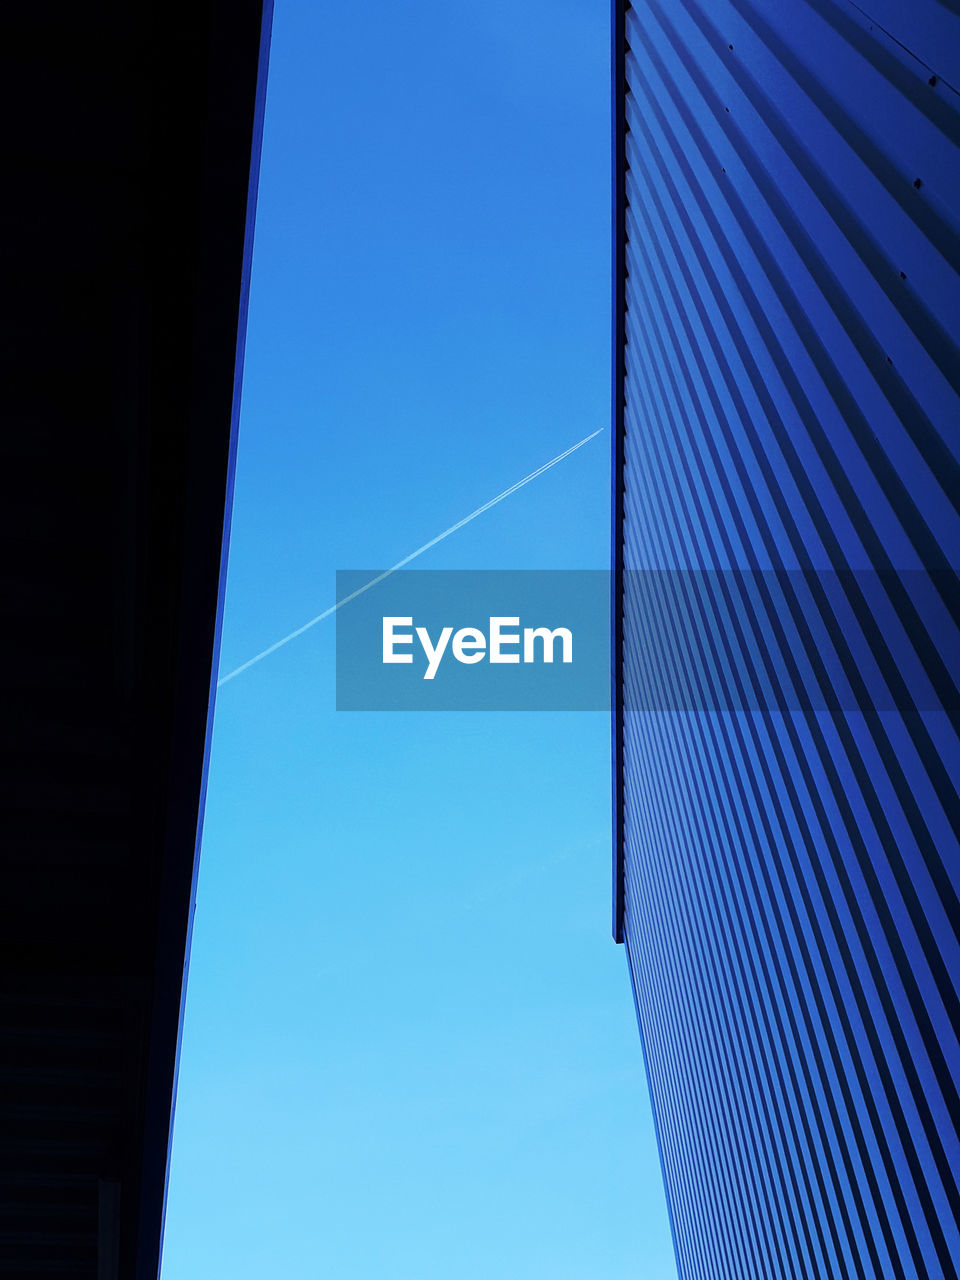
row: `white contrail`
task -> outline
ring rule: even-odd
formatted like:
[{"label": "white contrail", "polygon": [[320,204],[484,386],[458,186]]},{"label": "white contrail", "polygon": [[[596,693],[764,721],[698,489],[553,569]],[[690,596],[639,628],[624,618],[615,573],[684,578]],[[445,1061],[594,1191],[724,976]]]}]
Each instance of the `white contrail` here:
[{"label": "white contrail", "polygon": [[556,465],[602,432],[600,428],[536,469],[384,571],[301,626],[228,673],[218,678],[217,683],[218,688],[293,640],[433,547]]}]

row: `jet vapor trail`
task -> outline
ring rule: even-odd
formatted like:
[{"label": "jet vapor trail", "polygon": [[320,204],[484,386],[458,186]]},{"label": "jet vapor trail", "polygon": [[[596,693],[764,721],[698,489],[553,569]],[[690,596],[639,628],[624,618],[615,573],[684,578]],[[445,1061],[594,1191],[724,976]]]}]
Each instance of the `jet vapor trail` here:
[{"label": "jet vapor trail", "polygon": [[217,684],[219,688],[333,614],[342,607],[382,581],[562,461],[602,432],[600,428],[539,467],[378,575],[301,626],[228,673],[218,678]]}]

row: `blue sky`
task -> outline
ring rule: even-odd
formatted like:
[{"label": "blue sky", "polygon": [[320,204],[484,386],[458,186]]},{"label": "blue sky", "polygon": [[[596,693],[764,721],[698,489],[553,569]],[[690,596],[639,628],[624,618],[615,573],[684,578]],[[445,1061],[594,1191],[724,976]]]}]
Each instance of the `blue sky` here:
[{"label": "blue sky", "polygon": [[[258,1277],[417,1280],[671,1280],[675,1273],[625,958],[610,939],[609,720],[603,713],[336,713],[332,618],[224,687],[218,696],[181,1068],[166,1230],[163,1280]],[[274,21],[221,668],[228,671],[332,603],[337,568],[384,568],[609,419],[609,138],[607,5],[593,0],[342,5],[279,0]],[[609,562],[608,433],[417,561],[417,568],[602,568]]]}]

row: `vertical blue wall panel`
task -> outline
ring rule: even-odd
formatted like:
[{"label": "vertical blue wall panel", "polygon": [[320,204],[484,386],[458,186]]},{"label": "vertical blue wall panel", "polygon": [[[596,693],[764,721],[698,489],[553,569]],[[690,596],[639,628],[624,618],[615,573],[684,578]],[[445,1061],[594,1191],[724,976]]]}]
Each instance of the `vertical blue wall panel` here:
[{"label": "vertical blue wall panel", "polygon": [[615,12],[619,144],[618,397],[622,586],[616,754],[619,780],[617,913],[634,985],[683,1280],[923,1280],[960,1274],[960,741],[960,590],[960,95],[960,14],[953,0],[875,0],[648,0]]}]

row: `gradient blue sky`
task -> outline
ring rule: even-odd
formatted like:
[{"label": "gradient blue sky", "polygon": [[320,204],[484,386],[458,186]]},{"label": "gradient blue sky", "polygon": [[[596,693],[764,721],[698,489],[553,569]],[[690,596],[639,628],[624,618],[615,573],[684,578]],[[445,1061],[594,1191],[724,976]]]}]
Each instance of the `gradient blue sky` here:
[{"label": "gradient blue sky", "polygon": [[[163,1280],[336,1277],[340,1280],[671,1280],[675,1273],[625,958],[610,939],[609,723],[606,714],[336,714],[333,619],[223,687],[218,696],[168,1203]],[[609,419],[609,32],[606,0],[338,5],[279,0],[274,19],[222,658],[227,671],[332,603],[336,568],[383,568]],[[609,562],[608,433],[417,561],[418,568],[603,568]]]}]

